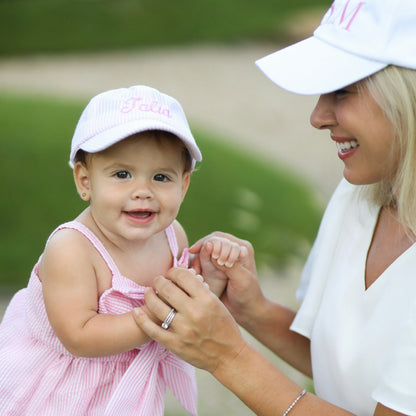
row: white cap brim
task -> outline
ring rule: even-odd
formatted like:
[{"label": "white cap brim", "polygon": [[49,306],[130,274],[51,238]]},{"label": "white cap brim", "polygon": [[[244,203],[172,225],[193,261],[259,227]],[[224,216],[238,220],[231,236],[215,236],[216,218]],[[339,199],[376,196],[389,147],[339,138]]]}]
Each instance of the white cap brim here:
[{"label": "white cap brim", "polygon": [[[191,155],[194,161],[201,161],[202,157],[201,153],[190,133],[189,137],[180,132],[168,124],[162,123],[159,119],[156,124],[152,119],[147,120],[133,120],[130,122],[113,127],[100,133],[89,139],[82,144],[78,148],[90,153],[94,153],[99,152],[132,135],[150,130],[161,130],[169,132],[177,136],[184,143]],[[75,155],[76,152],[70,156],[71,161],[70,164],[73,167]]]},{"label": "white cap brim", "polygon": [[256,64],[267,77],[283,89],[294,93],[306,95],[326,94],[350,85],[371,75],[386,67],[386,63],[376,61],[363,58],[337,48],[313,36],[309,38],[257,60]]}]

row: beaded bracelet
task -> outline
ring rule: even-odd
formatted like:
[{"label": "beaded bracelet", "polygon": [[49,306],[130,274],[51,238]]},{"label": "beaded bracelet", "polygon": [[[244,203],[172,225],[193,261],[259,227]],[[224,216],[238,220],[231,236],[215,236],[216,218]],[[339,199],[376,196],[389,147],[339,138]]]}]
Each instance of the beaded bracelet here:
[{"label": "beaded bracelet", "polygon": [[293,408],[300,399],[306,394],[306,390],[304,388],[301,392],[284,413],[282,416],[287,416],[288,414]]}]

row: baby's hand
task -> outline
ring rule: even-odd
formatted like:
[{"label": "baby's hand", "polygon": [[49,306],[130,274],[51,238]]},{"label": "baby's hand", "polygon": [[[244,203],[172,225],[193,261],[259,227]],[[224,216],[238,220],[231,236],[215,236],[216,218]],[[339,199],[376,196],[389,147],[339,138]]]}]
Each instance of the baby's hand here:
[{"label": "baby's hand", "polygon": [[220,268],[223,266],[227,268],[230,268],[234,266],[235,262],[247,257],[248,253],[246,246],[241,246],[235,242],[223,237],[211,237],[206,241],[201,250],[201,257],[205,250],[206,256],[210,256],[211,262]]},{"label": "baby's hand", "polygon": [[248,255],[248,251],[246,247],[232,241],[224,237],[214,236],[205,240],[200,250],[200,256],[199,258],[201,273],[208,284],[212,292],[213,292],[220,297],[224,290],[227,284],[227,278],[226,271],[234,266],[238,262],[244,260]]}]

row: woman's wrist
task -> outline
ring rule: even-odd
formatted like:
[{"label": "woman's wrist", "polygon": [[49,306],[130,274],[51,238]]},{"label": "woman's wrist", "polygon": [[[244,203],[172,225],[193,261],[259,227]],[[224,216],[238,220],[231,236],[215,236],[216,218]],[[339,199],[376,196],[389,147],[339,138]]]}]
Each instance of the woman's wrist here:
[{"label": "woman's wrist", "polygon": [[256,299],[252,299],[251,301],[246,303],[239,313],[233,314],[238,324],[251,333],[255,332],[256,328],[264,325],[264,318],[268,317],[272,302],[270,301],[261,294]]},{"label": "woman's wrist", "polygon": [[262,354],[249,344],[245,342],[239,352],[233,359],[224,360],[213,373],[214,377],[237,396],[251,409],[258,415],[274,415],[283,414],[298,395],[301,388],[294,383],[268,361]]},{"label": "woman's wrist", "polygon": [[236,394],[239,394],[233,388],[233,384],[235,383],[236,379],[245,380],[244,367],[240,364],[245,361],[247,355],[249,355],[251,350],[251,346],[243,338],[240,344],[229,353],[222,356],[216,368],[212,371],[212,375],[221,383]]}]

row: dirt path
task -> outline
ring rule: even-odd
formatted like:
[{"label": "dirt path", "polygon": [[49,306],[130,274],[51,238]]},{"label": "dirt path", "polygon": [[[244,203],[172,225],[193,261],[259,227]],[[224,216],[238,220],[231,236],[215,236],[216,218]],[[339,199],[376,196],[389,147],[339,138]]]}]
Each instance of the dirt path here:
[{"label": "dirt path", "polygon": [[[7,59],[0,60],[0,92],[5,91],[39,94],[88,100],[92,96],[107,89],[138,84],[148,84],[176,97],[182,104],[192,126],[197,126],[219,135],[273,163],[277,161],[307,182],[316,192],[317,199],[325,203],[341,177],[341,163],[337,160],[335,146],[330,142],[328,133],[315,131],[310,127],[308,119],[317,97],[302,97],[284,92],[269,81],[254,65],[255,60],[273,51],[275,46],[249,44],[230,47],[216,46],[136,52],[74,55]],[[242,403],[204,372],[197,371],[200,396],[200,416],[219,414],[227,416],[240,415],[254,415]],[[294,290],[298,281],[300,265],[294,265],[293,270],[288,270],[289,277],[277,277],[274,271],[262,271],[262,284],[268,296],[295,307]],[[274,363],[288,372],[303,385],[307,380],[290,370],[264,349],[259,347]],[[172,397],[168,397],[167,408],[177,415],[184,413]],[[9,296],[0,297],[0,317]]]}]

